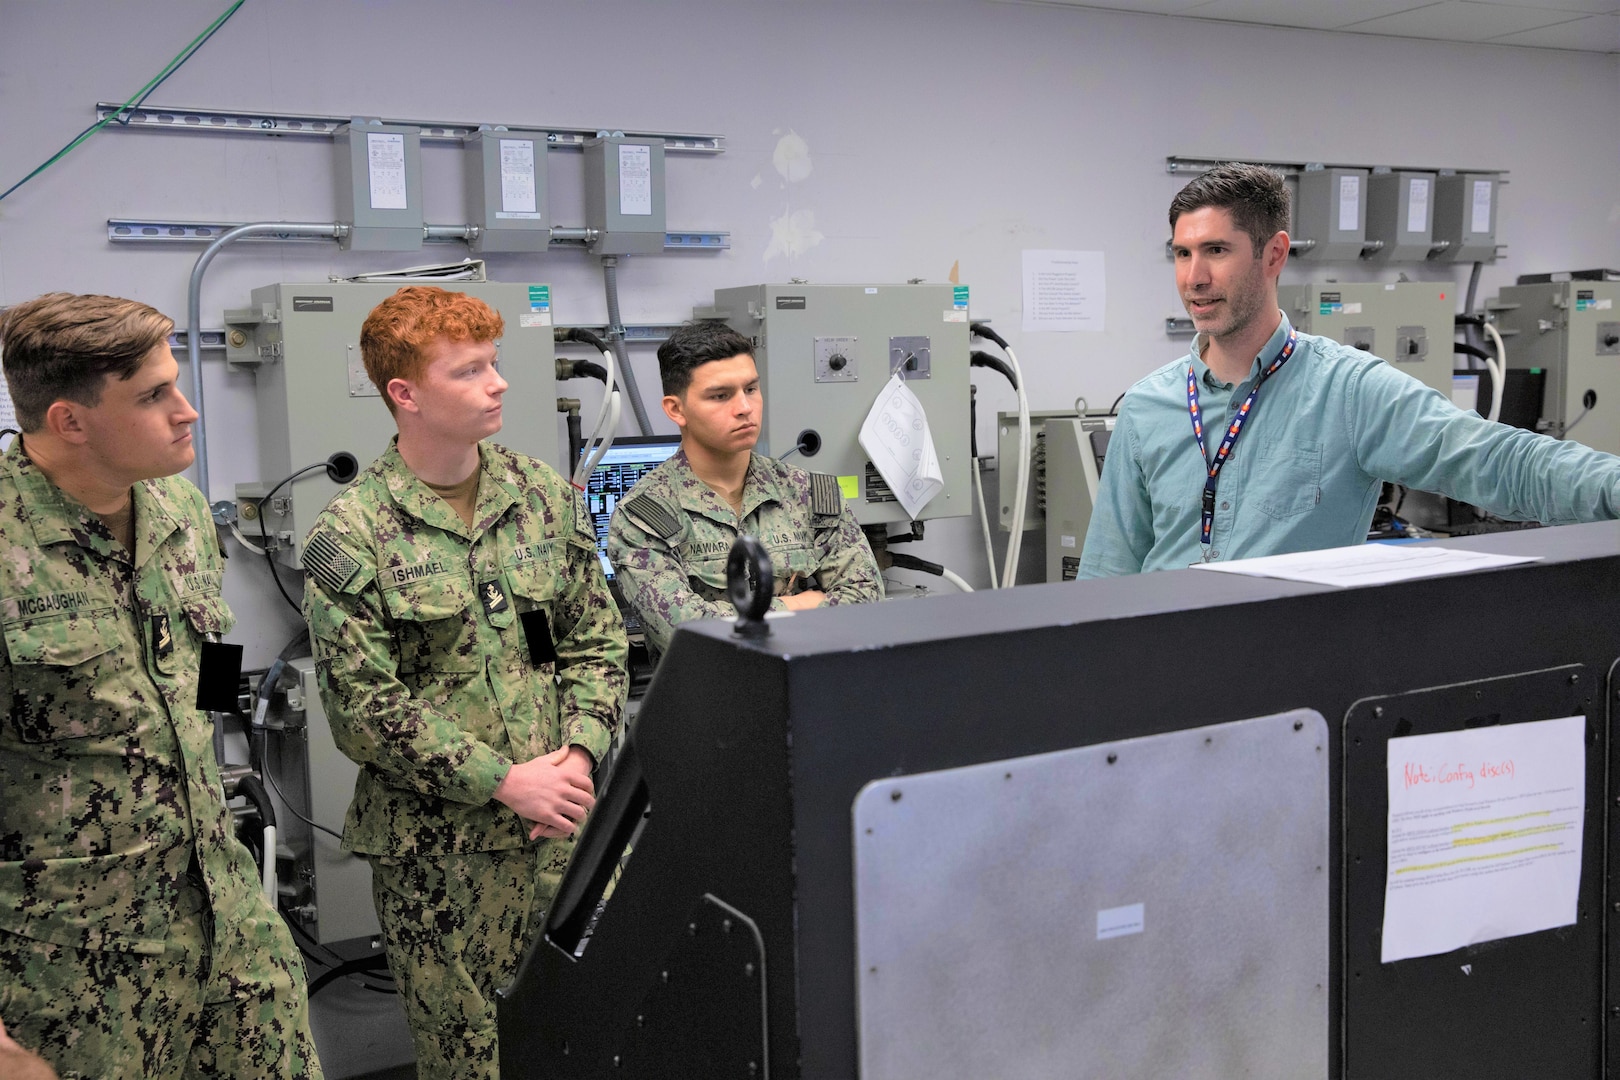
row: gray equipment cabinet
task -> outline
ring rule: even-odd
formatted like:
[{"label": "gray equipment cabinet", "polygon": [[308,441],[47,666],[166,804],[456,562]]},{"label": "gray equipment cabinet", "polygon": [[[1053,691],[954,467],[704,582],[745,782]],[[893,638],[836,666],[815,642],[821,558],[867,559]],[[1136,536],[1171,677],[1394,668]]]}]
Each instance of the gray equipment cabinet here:
[{"label": "gray equipment cabinet", "polygon": [[[249,514],[262,509],[255,505],[282,478],[337,451],[353,452],[363,469],[386,449],[396,430],[391,414],[366,374],[359,349],[360,328],[372,308],[403,286],[398,283],[327,282],[273,284],[252,291],[252,307],[226,311],[228,363],[254,373],[261,483],[237,486],[237,497]],[[549,285],[455,282],[443,286],[478,297],[502,315],[506,327],[498,345],[501,373],[511,386],[504,398],[504,426],[495,441],[557,467],[561,462],[556,426],[554,345]],[[263,524],[273,540],[285,541],[276,553],[288,565],[299,569],[304,537],[339,487],[318,470],[283,487],[264,510]],[[256,520],[243,526],[250,538],[258,532]]]},{"label": "gray equipment cabinet", "polygon": [[1541,423],[1548,433],[1561,438],[1578,420],[1580,425],[1567,437],[1603,452],[1620,454],[1620,283],[1601,281],[1566,281],[1505,287],[1487,307],[1496,314],[1511,368],[1541,368],[1546,374]]},{"label": "gray equipment cabinet", "polygon": [[966,307],[957,307],[958,288],[949,284],[863,285],[768,284],[715,291],[715,307],[693,312],[699,318],[719,318],[753,342],[766,406],[758,452],[779,458],[800,446],[805,447],[790,460],[806,469],[838,476],[855,517],[863,526],[911,520],[872,464],[858,439],[863,421],[893,372],[898,371],[924,407],[945,485],[923,508],[918,519],[963,516],[972,512],[969,416],[969,333]]},{"label": "gray equipment cabinet", "polygon": [[1334,283],[1289,284],[1279,287],[1279,304],[1299,331],[1326,337],[1377,355],[1450,398],[1454,359],[1453,355],[1455,298],[1452,284],[1419,282],[1382,283],[1372,282]]}]

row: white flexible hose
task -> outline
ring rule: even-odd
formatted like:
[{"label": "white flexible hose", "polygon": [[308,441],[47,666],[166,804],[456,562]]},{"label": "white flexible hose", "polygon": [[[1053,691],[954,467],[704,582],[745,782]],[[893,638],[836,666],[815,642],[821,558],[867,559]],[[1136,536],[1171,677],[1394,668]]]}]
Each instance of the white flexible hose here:
[{"label": "white flexible hose", "polygon": [[1019,459],[1008,545],[1002,571],[1000,588],[1014,587],[1024,527],[1032,452],[1029,408],[1024,376],[1014,352],[1010,347],[1003,347],[1015,375],[1019,416]]},{"label": "white flexible hose", "polygon": [[[611,445],[611,436],[617,425],[617,414],[609,421],[615,389],[616,365],[612,351],[604,349],[601,353],[606,374],[602,399],[596,418],[584,445],[588,448],[597,440],[604,436],[604,423],[606,423],[607,443]],[[583,490],[588,482],[590,471],[585,465],[591,456],[588,452],[575,466],[572,481],[576,488]]]},{"label": "white flexible hose", "polygon": [[610,401],[607,436],[598,444],[595,450],[591,451],[581,463],[582,478],[575,484],[581,491],[586,487],[590,474],[603,458],[612,445],[614,432],[617,428],[621,414],[621,393],[615,390],[609,395]]},{"label": "white flexible hose", "polygon": [[1486,361],[1491,374],[1493,385],[1492,403],[1488,420],[1495,422],[1499,420],[1504,395],[1506,365],[1505,346],[1499,333],[1491,323],[1484,321],[1483,326],[1493,341],[1496,352],[1496,362]]},{"label": "white flexible hose", "polygon": [[276,852],[277,838],[277,831],[274,825],[264,827],[263,833],[262,886],[266,899],[274,906],[277,902]]},{"label": "white flexible hose", "polygon": [[962,592],[969,593],[974,591],[970,585],[962,578],[954,572],[947,568],[941,567],[941,576],[952,584]]},{"label": "white flexible hose", "polygon": [[989,574],[989,588],[997,589],[998,576],[994,556],[992,538],[984,497],[980,462],[976,458],[973,464],[973,483],[986,551],[986,556]]},{"label": "white flexible hose", "polygon": [[254,554],[262,556],[266,554],[265,549],[250,542],[241,531],[236,521],[232,521],[229,526],[232,533],[240,544],[247,550]]}]

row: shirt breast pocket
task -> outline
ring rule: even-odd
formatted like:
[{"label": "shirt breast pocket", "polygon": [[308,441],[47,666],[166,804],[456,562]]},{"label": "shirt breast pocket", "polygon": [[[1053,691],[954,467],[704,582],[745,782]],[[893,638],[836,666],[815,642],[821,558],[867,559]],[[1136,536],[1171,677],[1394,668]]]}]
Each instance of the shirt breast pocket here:
[{"label": "shirt breast pocket", "polygon": [[1309,512],[1317,506],[1321,498],[1322,449],[1320,445],[1283,441],[1258,448],[1251,482],[1258,489],[1257,504],[1260,511],[1275,519],[1284,520]]},{"label": "shirt breast pocket", "polygon": [[24,742],[41,743],[112,736],[133,731],[136,725],[135,711],[119,692],[123,668],[132,662],[113,653],[120,643],[117,608],[19,622],[4,629],[5,644],[11,663],[12,690],[11,719],[18,736]]},{"label": "shirt breast pocket", "polygon": [[384,604],[394,624],[401,676],[437,673],[469,673],[483,669],[471,610],[476,603],[469,580],[448,575],[409,583],[383,593]]}]

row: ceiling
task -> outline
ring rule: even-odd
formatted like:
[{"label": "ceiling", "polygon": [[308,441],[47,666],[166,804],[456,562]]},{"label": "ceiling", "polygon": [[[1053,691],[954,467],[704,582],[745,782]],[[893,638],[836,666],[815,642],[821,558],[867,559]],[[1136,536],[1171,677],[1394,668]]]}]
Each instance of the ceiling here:
[{"label": "ceiling", "polygon": [[1474,43],[1485,43],[1620,54],[1620,0],[1040,0],[1063,5],[1275,26]]}]

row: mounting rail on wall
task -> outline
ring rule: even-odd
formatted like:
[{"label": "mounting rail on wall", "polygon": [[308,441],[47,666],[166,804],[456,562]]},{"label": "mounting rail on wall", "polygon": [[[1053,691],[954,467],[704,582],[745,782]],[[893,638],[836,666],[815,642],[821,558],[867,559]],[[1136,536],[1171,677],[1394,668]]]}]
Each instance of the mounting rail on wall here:
[{"label": "mounting rail on wall", "polygon": [[[186,222],[115,218],[107,220],[108,241],[116,243],[188,243],[211,242],[240,223],[218,222]],[[726,250],[730,248],[729,231],[684,231],[665,232],[664,250]],[[424,229],[424,243],[444,243],[465,240],[472,226],[454,225],[426,225]],[[243,243],[282,242],[330,243],[334,237],[266,233],[242,237]],[[577,247],[590,240],[590,230],[555,228],[549,244],[555,248]]]},{"label": "mounting rail on wall", "polygon": [[1436,173],[1444,172],[1489,175],[1501,178],[1508,175],[1508,170],[1443,166],[1373,165],[1364,163],[1305,162],[1288,162],[1256,159],[1239,156],[1219,157],[1207,157],[1172,155],[1166,158],[1167,173],[1191,176],[1206,172],[1215,166],[1230,161],[1238,161],[1270,168],[1286,176],[1296,176],[1310,168],[1338,169],[1343,168],[1362,169],[1387,168],[1392,171],[1410,171]]},{"label": "mounting rail on wall", "polygon": [[[252,110],[173,108],[146,105],[129,111],[113,122],[119,127],[132,130],[332,137],[337,129],[351,122],[351,116],[282,113]],[[459,142],[484,126],[544,134],[548,146],[560,149],[582,149],[587,141],[594,139],[603,128],[536,124],[481,125],[477,123],[414,120],[383,118],[385,124],[418,127],[423,142]],[[717,154],[725,151],[725,137],[712,134],[622,130],[627,137],[663,139],[666,153]],[[98,120],[119,114],[124,105],[111,102],[96,103]]]}]

